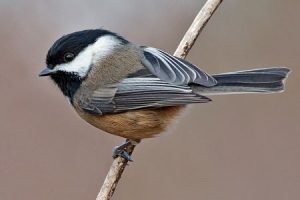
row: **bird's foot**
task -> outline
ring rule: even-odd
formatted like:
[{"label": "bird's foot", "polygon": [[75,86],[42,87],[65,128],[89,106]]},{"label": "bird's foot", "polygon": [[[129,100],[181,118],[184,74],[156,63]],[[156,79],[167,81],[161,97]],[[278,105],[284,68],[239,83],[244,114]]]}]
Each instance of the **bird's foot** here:
[{"label": "bird's foot", "polygon": [[138,143],[138,142],[127,139],[126,139],[125,143],[122,144],[113,148],[113,152],[112,156],[114,159],[118,157],[119,156],[127,160],[128,161],[133,161],[130,155],[127,150],[127,147],[130,145],[137,145]]}]

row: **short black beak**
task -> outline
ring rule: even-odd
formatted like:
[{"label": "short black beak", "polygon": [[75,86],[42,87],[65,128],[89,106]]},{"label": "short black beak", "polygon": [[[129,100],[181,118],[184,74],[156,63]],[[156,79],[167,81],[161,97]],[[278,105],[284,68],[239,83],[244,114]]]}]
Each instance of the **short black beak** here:
[{"label": "short black beak", "polygon": [[42,70],[39,74],[40,78],[42,76],[48,76],[55,73],[55,70],[52,70],[48,68],[46,68]]}]

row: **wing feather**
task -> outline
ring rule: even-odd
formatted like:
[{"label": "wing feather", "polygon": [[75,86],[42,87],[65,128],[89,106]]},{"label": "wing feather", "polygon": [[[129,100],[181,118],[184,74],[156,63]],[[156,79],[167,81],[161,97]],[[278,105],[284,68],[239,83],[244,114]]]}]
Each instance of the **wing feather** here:
[{"label": "wing feather", "polygon": [[206,97],[193,93],[189,86],[177,85],[168,83],[163,81],[158,78],[146,78],[129,78],[125,79],[121,82],[115,88],[110,85],[105,87],[100,88],[94,92],[90,98],[89,103],[84,105],[80,105],[81,108],[91,113],[98,114],[116,113],[143,108],[155,108],[171,106],[182,105],[194,103],[204,103],[210,101],[210,99]]},{"label": "wing feather", "polygon": [[150,47],[146,47],[144,50],[144,58],[142,61],[145,67],[149,69],[149,71],[162,80],[168,82],[179,85],[186,85],[190,83],[195,83],[207,87],[211,87],[217,84],[217,81],[213,77],[206,73],[196,66],[182,59],[173,56],[165,52],[155,48]]}]

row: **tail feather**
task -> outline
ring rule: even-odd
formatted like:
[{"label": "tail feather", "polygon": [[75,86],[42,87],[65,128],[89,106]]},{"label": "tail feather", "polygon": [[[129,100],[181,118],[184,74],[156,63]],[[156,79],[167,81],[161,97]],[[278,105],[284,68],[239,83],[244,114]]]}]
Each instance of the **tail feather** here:
[{"label": "tail feather", "polygon": [[282,92],[284,89],[284,81],[287,77],[290,70],[287,68],[279,67],[274,68],[270,68],[258,69],[243,71],[232,72],[220,74],[212,75],[217,81],[217,85],[210,87],[201,87],[193,86],[193,90],[197,93],[208,96],[211,95],[232,94],[249,93],[263,93]]}]

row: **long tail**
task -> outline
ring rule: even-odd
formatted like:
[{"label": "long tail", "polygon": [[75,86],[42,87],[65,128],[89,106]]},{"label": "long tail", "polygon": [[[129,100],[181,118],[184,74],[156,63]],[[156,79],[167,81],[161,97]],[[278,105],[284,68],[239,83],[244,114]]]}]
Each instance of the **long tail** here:
[{"label": "long tail", "polygon": [[274,68],[267,68],[242,71],[225,73],[213,75],[213,77],[218,81],[217,85],[210,87],[205,87],[193,86],[193,91],[200,94],[205,96],[214,95],[236,94],[247,93],[265,93],[282,92],[284,89],[284,81],[287,77],[290,70],[287,68],[279,67]]}]

